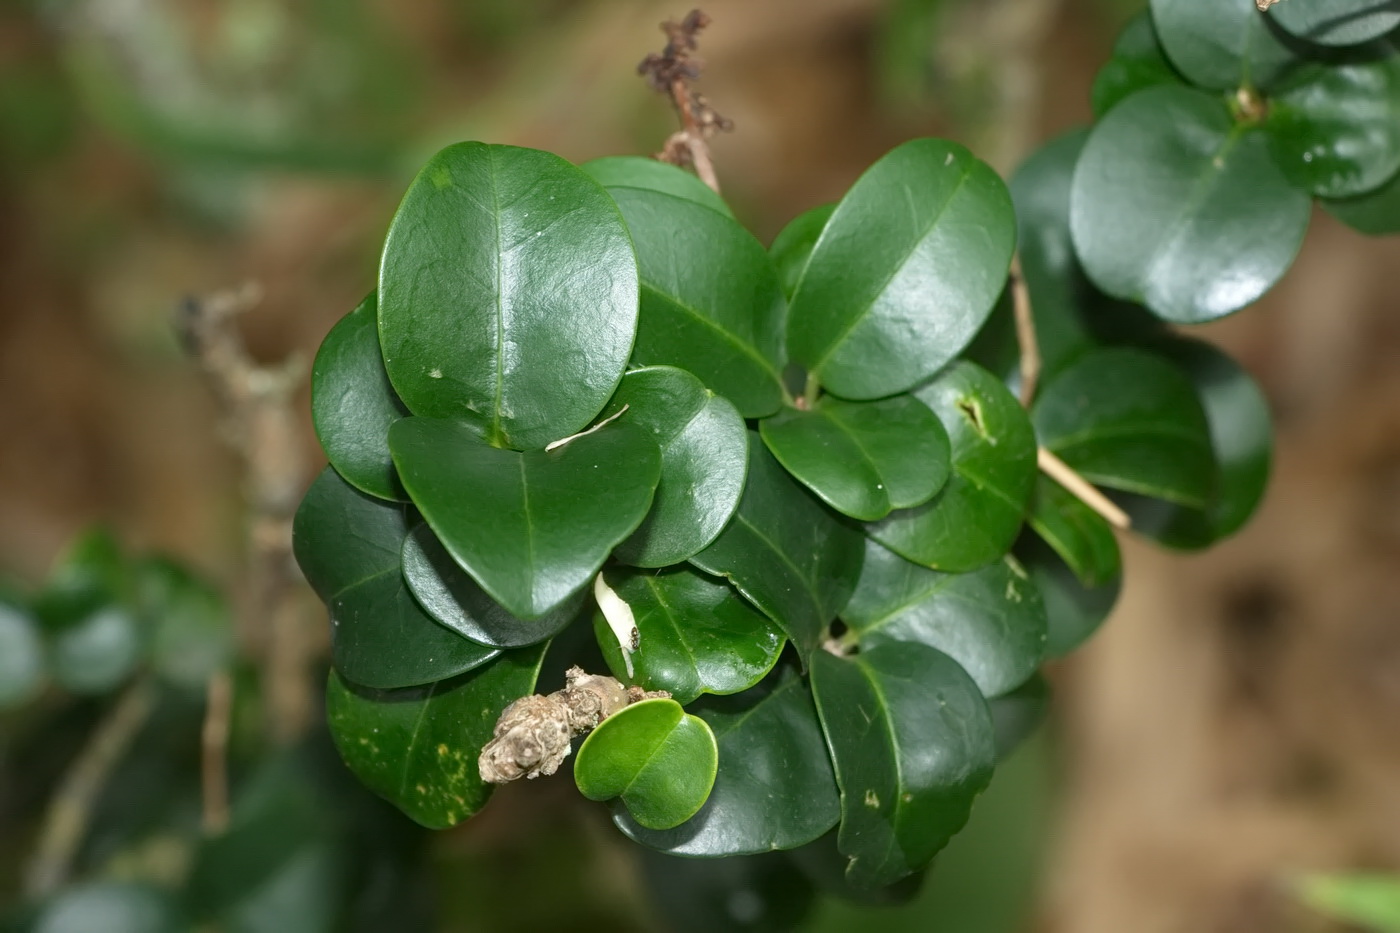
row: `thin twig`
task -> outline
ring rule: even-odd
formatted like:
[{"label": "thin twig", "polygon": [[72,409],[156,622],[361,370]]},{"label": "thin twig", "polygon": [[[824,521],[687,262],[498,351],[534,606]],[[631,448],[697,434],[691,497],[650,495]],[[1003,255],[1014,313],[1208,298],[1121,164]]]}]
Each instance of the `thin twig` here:
[{"label": "thin twig", "polygon": [[694,54],[698,48],[698,33],[710,23],[710,18],[700,10],[695,9],[679,22],[667,20],[660,27],[669,39],[662,53],[649,53],[638,67],[638,72],[646,77],[652,88],[671,97],[683,127],[667,139],[657,159],[679,165],[689,165],[710,188],[718,193],[720,186],[709,150],[708,139],[717,132],[732,130],[732,122],[718,114],[703,96],[692,89],[691,82],[699,78],[704,63]]},{"label": "thin twig", "polygon": [[72,763],[49,802],[32,859],[26,872],[25,889],[28,896],[37,899],[51,894],[67,881],[91,820],[94,806],[111,773],[124,757],[149,717],[154,706],[155,688],[149,680],[141,679],[128,686],[90,735],[87,743]]},{"label": "thin twig", "polygon": [[1038,452],[1038,465],[1041,470],[1109,522],[1113,526],[1123,530],[1129,529],[1131,524],[1130,517],[1122,509],[1055,455],[1044,447],[1039,447]]},{"label": "thin twig", "polygon": [[1021,267],[1019,255],[1015,255],[1012,260],[1010,271],[1010,285],[1012,294],[1015,325],[1018,343],[1021,381],[1020,400],[1023,407],[1029,407],[1034,399],[1042,364],[1028,290]]},{"label": "thin twig", "polygon": [[206,835],[214,835],[224,832],[229,820],[227,754],[232,707],[233,691],[232,678],[226,670],[220,670],[211,675],[207,688],[206,710],[201,735],[202,824]]}]

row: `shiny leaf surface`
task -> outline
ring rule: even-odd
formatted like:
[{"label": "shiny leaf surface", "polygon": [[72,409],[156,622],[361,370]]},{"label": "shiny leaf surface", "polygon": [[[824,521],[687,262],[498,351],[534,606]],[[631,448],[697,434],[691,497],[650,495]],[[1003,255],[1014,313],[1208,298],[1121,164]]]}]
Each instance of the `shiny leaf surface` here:
[{"label": "shiny leaf surface", "polygon": [[733,216],[729,206],[722,197],[692,173],[673,165],[652,158],[637,156],[611,156],[592,160],[581,165],[581,169],[606,188],[636,188],[660,192],[697,203],[728,216]]},{"label": "shiny leaf surface", "polygon": [[1156,33],[1170,62],[1191,82],[1205,88],[1230,91],[1246,86],[1267,90],[1299,66],[1300,59],[1293,49],[1297,44],[1267,15],[1258,10],[1254,0],[1151,0],[1150,7]]},{"label": "shiny leaf surface", "polygon": [[802,277],[811,254],[827,223],[836,208],[836,204],[829,204],[810,209],[794,218],[774,239],[769,250],[775,264],[784,293],[790,299]]},{"label": "shiny leaf surface", "polygon": [[1117,578],[1121,572],[1121,554],[1112,527],[1092,509],[1049,477],[1041,473],[1030,501],[1027,522],[1035,531],[1066,563],[1086,586],[1101,585]]},{"label": "shiny leaf surface", "polygon": [[1272,6],[1268,14],[1288,33],[1308,41],[1329,46],[1346,46],[1360,44],[1380,37],[1400,26],[1400,8],[1386,0],[1313,0],[1306,4],[1284,4]]},{"label": "shiny leaf surface", "polygon": [[1142,13],[1132,19],[1120,34],[1114,45],[1111,58],[1100,69],[1095,77],[1091,93],[1091,104],[1095,117],[1101,117],[1119,102],[1141,89],[1160,84],[1181,84],[1183,80],[1166,56],[1158,40],[1149,14]]}]

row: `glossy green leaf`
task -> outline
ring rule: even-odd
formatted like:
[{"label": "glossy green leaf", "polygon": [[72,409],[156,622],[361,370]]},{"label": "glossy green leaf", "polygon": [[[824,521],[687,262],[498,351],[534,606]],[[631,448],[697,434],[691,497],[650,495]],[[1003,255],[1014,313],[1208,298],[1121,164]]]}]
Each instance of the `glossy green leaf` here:
[{"label": "glossy green leaf", "polygon": [[333,672],[327,685],[327,716],[332,735],[343,759],[360,780],[420,824],[435,829],[448,828],[478,812],[486,802],[493,787],[479,779],[478,760],[482,747],[490,740],[499,715],[511,702],[534,691],[544,650],[543,645],[503,653],[488,665],[451,679],[415,687],[389,691],[359,687]]},{"label": "glossy green leaf", "polygon": [[494,657],[499,651],[475,643],[438,624],[414,599],[403,579],[401,552],[413,519],[408,506],[375,499],[354,489],[329,467],[311,485],[296,515],[293,531],[294,553],[305,577],[330,610],[332,657],[336,669],[352,682],[383,689],[417,685],[447,678],[482,664]]},{"label": "glossy green leaf", "polygon": [[577,617],[585,599],[585,593],[579,593],[536,619],[525,620],[513,615],[489,596],[453,559],[427,525],[418,525],[404,540],[402,552],[403,575],[408,588],[423,609],[439,623],[479,644],[499,648],[512,648],[534,644],[551,638]]},{"label": "glossy green leaf", "polygon": [[695,711],[710,727],[718,742],[719,766],[713,790],[704,806],[690,819],[671,830],[659,831],[645,829],[620,808],[613,817],[618,827],[632,839],[668,854],[698,857],[725,857],[789,849],[809,843],[835,826],[840,816],[838,789],[811,695],[802,677],[790,672],[774,686],[761,686],[740,696],[703,702]]},{"label": "glossy green leaf", "polygon": [[575,781],[582,795],[594,800],[607,800],[618,796],[638,825],[656,830],[672,829],[692,817],[705,803],[715,782],[718,755],[715,735],[704,721],[687,713],[672,699],[654,699],[637,702],[608,717],[591,732],[579,749],[574,768]]},{"label": "glossy green leaf", "polygon": [[862,548],[860,533],[831,514],[785,473],[757,437],[750,437],[749,472],[744,494],[735,516],[714,543],[689,561],[708,573],[726,577],[747,598],[781,626],[803,658],[816,648],[827,626],[852,592],[859,571]]},{"label": "glossy green leaf", "polygon": [[1267,14],[1289,34],[1317,44],[1329,46],[1344,46],[1355,45],[1379,38],[1400,26],[1400,10],[1391,0],[1312,0],[1304,4],[1287,3],[1273,5]]},{"label": "glossy green leaf", "polygon": [[171,559],[152,557],[137,562],[132,569],[136,602],[144,626],[150,633],[149,652],[152,665],[166,680],[192,691],[205,689],[212,674],[229,666],[236,652],[235,633],[229,606],[220,592]]},{"label": "glossy green leaf", "polygon": [[661,475],[649,513],[635,532],[615,549],[614,554],[622,562],[643,567],[663,567],[683,561],[713,542],[738,507],[747,471],[748,432],[743,418],[729,401],[713,394],[690,372],[660,365],[628,372],[602,415],[610,416],[626,407],[619,419],[648,431],[661,449]]},{"label": "glossy green leaf", "polygon": [[1372,236],[1381,236],[1400,232],[1400,172],[1379,187],[1363,195],[1341,199],[1320,199],[1319,204],[1330,214],[1361,233]]},{"label": "glossy green leaf", "polygon": [[1176,323],[1198,323],[1224,316],[1256,300],[1283,276],[1296,254],[1308,224],[1310,204],[1307,194],[1293,187],[1271,160],[1267,136],[1256,127],[1234,122],[1220,98],[1184,87],[1158,86],[1139,91],[1109,112],[1093,129],[1077,165],[1072,189],[1071,226],[1075,248],[1091,280],[1111,295],[1144,303],[1159,316]]},{"label": "glossy green leaf", "polygon": [[615,423],[575,439],[551,451],[516,452],[487,446],[466,423],[414,417],[396,423],[390,433],[390,445],[404,485],[440,541],[456,561],[504,608],[523,619],[536,619],[554,609],[588,585],[611,550],[637,527],[648,511],[660,476],[661,452],[646,431],[634,425]]},{"label": "glossy green leaf", "polygon": [[941,491],[926,505],[897,512],[866,528],[869,536],[910,561],[947,572],[969,571],[990,563],[1008,551],[1018,532],[1036,473],[1036,440],[1024,409],[997,378],[975,365],[961,360],[916,393],[941,419],[951,441],[952,475]]},{"label": "glossy green leaf", "polygon": [[1122,580],[1121,572],[1110,579],[1093,585],[1086,585],[1055,551],[1037,535],[1026,533],[1016,545],[1015,554],[1029,575],[1045,606],[1047,625],[1046,655],[1050,658],[1062,657],[1077,648],[1095,632],[1108,616],[1118,598]]},{"label": "glossy green leaf", "polygon": [[1121,572],[1120,550],[1112,528],[1107,521],[1077,497],[1042,473],[1038,478],[1028,509],[1027,522],[1035,531],[1066,563],[1085,586],[1098,586],[1117,578]]},{"label": "glossy green leaf", "polygon": [[[1157,38],[1150,15],[1145,12],[1133,18],[1121,32],[1113,48],[1111,58],[1100,69],[1095,77],[1091,92],[1091,107],[1096,118],[1101,117],[1119,102],[1141,89],[1161,84],[1181,84],[1183,80],[1166,56]],[[1013,197],[1017,194],[1013,184]]]},{"label": "glossy green leaf", "polygon": [[114,604],[99,609],[53,634],[49,646],[51,674],[56,683],[73,693],[90,695],[107,693],[115,689],[135,671],[143,659],[146,641],[130,608],[124,605]]},{"label": "glossy green leaf", "polygon": [[995,173],[958,144],[936,139],[918,139],[895,148],[866,171],[837,206],[814,247],[793,296],[788,318],[788,353],[834,394],[853,399],[873,399],[905,391],[928,378],[966,347],[986,319],[1003,287],[1015,240],[1015,217],[1005,185]]},{"label": "glossy green leaf", "polygon": [[692,173],[674,165],[651,158],[638,156],[610,156],[592,160],[578,166],[606,189],[637,188],[656,191],[697,203],[728,216],[733,217],[731,209],[721,196]]},{"label": "glossy green leaf", "polygon": [[1204,507],[1214,493],[1216,468],[1205,414],[1190,381],[1174,365],[1144,350],[1110,346],[1085,355],[1043,387],[1033,407],[1032,416],[1040,443],[1094,484],[1198,508]]},{"label": "glossy green leaf", "polygon": [[1298,897],[1312,908],[1330,917],[1380,933],[1400,933],[1400,878],[1393,874],[1365,873],[1314,875],[1303,878],[1297,887]]},{"label": "glossy green leaf", "polygon": [[790,221],[776,237],[769,248],[785,295],[791,298],[805,271],[811,253],[836,207],[834,203],[811,208]]},{"label": "glossy green leaf", "polygon": [[868,542],[859,584],[840,616],[858,640],[862,652],[884,645],[915,642],[936,648],[951,657],[973,678],[983,696],[999,696],[1019,686],[1037,669],[1043,657],[1046,638],[1046,617],[1042,600],[1020,566],[1010,556],[973,572],[955,574],[941,573],[914,564],[873,542]]},{"label": "glossy green leaf", "polygon": [[914,507],[928,501],[946,482],[950,472],[948,435],[939,419],[921,400],[907,394],[872,402],[846,402],[827,395],[810,410],[786,409],[760,423],[760,432],[769,449],[785,468],[820,498],[844,514],[866,521],[882,518],[893,509]]},{"label": "glossy green leaf", "polygon": [[996,752],[998,762],[1005,759],[1039,728],[1046,718],[1051,700],[1050,686],[1042,674],[1037,673],[1013,691],[990,700],[988,704],[994,728]]},{"label": "glossy green leaf", "polygon": [[35,621],[29,613],[17,607],[0,602],[0,710],[21,706],[36,696],[42,688],[45,676],[45,663],[44,650]]},{"label": "glossy green leaf", "polygon": [[556,155],[527,149],[470,142],[450,146],[437,153],[419,173],[398,209],[385,242],[379,282],[379,327],[385,367],[399,396],[416,416],[469,419],[483,428],[491,442],[520,449],[536,448],[582,429],[603,406],[621,378],[637,330],[637,269],[626,228],[605,190],[585,174]]},{"label": "glossy green leaf", "polygon": [[993,726],[987,706],[972,679],[952,659],[927,645],[888,643],[843,659],[821,651],[812,656],[812,687],[840,788],[842,821],[838,838],[839,849],[848,859],[846,877],[860,888],[889,884],[924,867],[966,823],[974,800],[990,781],[995,755]]},{"label": "glossy green leaf", "polygon": [[1383,45],[1384,53],[1374,60],[1320,64],[1310,69],[1307,78],[1270,98],[1266,126],[1274,159],[1290,182],[1321,197],[1340,198],[1364,194],[1377,188],[1400,171],[1400,57],[1391,46]]},{"label": "glossy green leaf", "polygon": [[382,499],[407,500],[391,459],[387,439],[390,424],[410,414],[391,386],[381,356],[376,314],[377,296],[374,292],[330,330],[317,353],[312,372],[311,407],[316,434],[332,466],[354,487]]},{"label": "glossy green leaf", "polygon": [[1209,89],[1232,91],[1243,86],[1268,90],[1298,66],[1301,60],[1294,49],[1298,44],[1250,0],[1151,0],[1150,7],[1156,33],[1167,56],[1176,68],[1193,83]]},{"label": "glossy green leaf", "polygon": [[25,933],[92,933],[99,930],[103,933],[183,933],[191,928],[173,895],[149,884],[123,881],[95,881],[64,888],[42,908]]},{"label": "glossy green leaf", "polygon": [[633,675],[629,675],[617,638],[600,613],[595,615],[596,638],[612,673],[621,680],[652,690],[667,690],[677,702],[687,705],[703,693],[731,694],[752,688],[773,666],[785,642],[781,629],[737,594],[731,587],[683,566],[657,571],[608,570],[604,580],[632,611],[638,635],[637,647],[631,654]]},{"label": "glossy green leaf", "polygon": [[783,395],[780,375],[785,361],[782,340],[785,303],[773,263],[759,242],[734,220],[690,201],[649,190],[616,188],[611,190],[634,240],[641,283],[641,316],[632,358],[635,363],[673,365],[692,372],[711,390],[730,400],[745,417],[762,417],[779,408]]}]

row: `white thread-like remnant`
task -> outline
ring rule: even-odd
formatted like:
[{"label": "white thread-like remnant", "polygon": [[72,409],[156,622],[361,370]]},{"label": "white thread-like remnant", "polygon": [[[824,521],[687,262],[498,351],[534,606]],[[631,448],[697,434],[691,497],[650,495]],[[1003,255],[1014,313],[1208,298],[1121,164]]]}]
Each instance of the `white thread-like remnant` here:
[{"label": "white thread-like remnant", "polygon": [[630,404],[625,404],[620,410],[597,424],[585,430],[550,443],[544,448],[545,452],[550,452],[563,446],[576,439],[597,431],[618,418],[628,410]]},{"label": "white thread-like remnant", "polygon": [[601,571],[595,578],[594,595],[600,610],[603,614],[619,644],[629,679],[635,676],[630,654],[639,647],[640,633],[636,625],[634,615],[629,605],[610,588],[605,581]]}]

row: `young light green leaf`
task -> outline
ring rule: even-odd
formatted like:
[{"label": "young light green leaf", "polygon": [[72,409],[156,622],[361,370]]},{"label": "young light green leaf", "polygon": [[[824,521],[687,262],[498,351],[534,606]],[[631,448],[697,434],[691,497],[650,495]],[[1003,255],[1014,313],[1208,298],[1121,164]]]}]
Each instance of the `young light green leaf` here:
[{"label": "young light green leaf", "polygon": [[1290,34],[1310,42],[1328,46],[1345,46],[1356,45],[1380,38],[1400,25],[1400,8],[1387,0],[1313,0],[1305,4],[1278,3],[1270,8],[1269,14],[1277,24]]},{"label": "young light green leaf", "polygon": [[812,251],[794,293],[788,319],[788,352],[831,392],[850,399],[873,399],[905,391],[930,377],[967,346],[989,314],[1003,287],[1015,240],[1015,219],[1007,189],[996,173],[958,144],[936,139],[918,139],[895,148],[866,171],[837,206]]},{"label": "young light green leaf", "polygon": [[949,475],[949,438],[940,420],[921,400],[907,394],[872,402],[846,402],[829,396],[821,399],[812,410],[786,409],[760,423],[760,432],[770,451],[793,476],[841,513],[866,521],[881,519],[893,509],[922,505],[944,485]]},{"label": "young light green leaf", "polygon": [[398,395],[416,416],[468,419],[483,429],[490,443],[520,449],[538,448],[580,430],[601,409],[622,376],[636,330],[638,292],[636,262],[621,216],[601,186],[558,156],[533,150],[471,142],[446,147],[427,163],[407,192],[386,237],[379,279],[379,331],[385,366]]},{"label": "young light green leaf", "polygon": [[715,736],[705,721],[688,714],[672,699],[654,699],[637,702],[608,717],[590,734],[579,749],[574,768],[575,781],[582,795],[596,801],[619,797],[638,824],[653,830],[668,830],[685,822],[703,806],[715,782],[718,754]]},{"label": "young light green leaf", "polygon": [[[1128,22],[1116,41],[1109,61],[1102,66],[1095,77],[1091,92],[1091,107],[1096,118],[1100,118],[1121,101],[1144,88],[1161,84],[1182,84],[1184,80],[1167,58],[1156,35],[1150,15],[1145,11]],[[1013,198],[1017,194],[1013,185]]]},{"label": "young light green leaf", "polygon": [[811,254],[826,225],[836,208],[834,203],[810,209],[794,218],[775,238],[769,248],[785,295],[790,299],[802,277]]},{"label": "young light green leaf", "polygon": [[386,440],[391,423],[410,414],[391,386],[381,356],[377,320],[377,293],[372,293],[329,331],[316,355],[312,373],[311,402],[313,422],[319,440],[332,466],[354,487],[376,497],[403,501],[407,499],[394,467]]},{"label": "young light green leaf", "polygon": [[1254,0],[1151,0],[1150,7],[1156,33],[1167,56],[1175,67],[1194,84],[1214,90],[1234,91],[1242,86],[1268,90],[1302,64],[1302,59],[1294,49],[1298,44],[1256,7]]},{"label": "young light green leaf", "polygon": [[1383,933],[1400,933],[1400,877],[1393,875],[1357,873],[1353,874],[1313,875],[1303,878],[1298,885],[1298,894],[1302,900],[1314,909],[1328,916]]},{"label": "young light green leaf", "polygon": [[1085,642],[1105,620],[1116,602],[1120,591],[1122,579],[1121,571],[1108,580],[1091,585],[1085,584],[1055,551],[1037,535],[1027,533],[1018,541],[1014,553],[1029,575],[1045,606],[1047,625],[1046,655],[1050,658],[1063,657]]},{"label": "young light green leaf", "polygon": [[635,425],[614,423],[550,451],[520,452],[489,447],[463,422],[413,417],[397,422],[390,431],[390,444],[402,481],[429,525],[460,567],[466,570],[494,600],[519,619],[537,619],[560,606],[589,584],[611,550],[637,527],[648,511],[660,474],[662,456],[648,433]]},{"label": "young light green leaf", "polygon": [[637,156],[612,156],[595,159],[578,166],[607,189],[636,188],[655,191],[694,202],[728,216],[733,217],[731,209],[721,196],[692,173],[671,164],[652,158]]},{"label": "young light green leaf", "polygon": [[415,601],[404,582],[401,551],[412,520],[408,506],[375,499],[351,487],[332,468],[326,468],[309,489],[294,519],[293,550],[304,575],[330,611],[332,659],[337,670],[354,683],[382,689],[411,686],[448,678],[489,661],[499,650],[477,644],[438,624]]},{"label": "young light green leaf", "polygon": [[952,474],[946,485],[926,505],[893,513],[883,521],[867,526],[867,535],[914,563],[949,572],[964,572],[989,564],[1007,551],[1017,535],[1036,473],[1035,437],[1025,411],[998,379],[974,364],[960,360],[914,394],[939,416],[951,441]]},{"label": "young light green leaf", "polygon": [[21,706],[35,697],[42,688],[45,676],[45,663],[44,650],[36,622],[28,612],[0,601],[0,710]]}]

